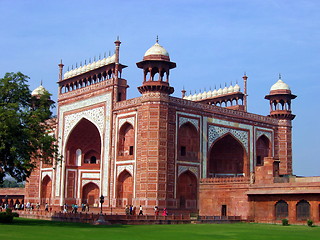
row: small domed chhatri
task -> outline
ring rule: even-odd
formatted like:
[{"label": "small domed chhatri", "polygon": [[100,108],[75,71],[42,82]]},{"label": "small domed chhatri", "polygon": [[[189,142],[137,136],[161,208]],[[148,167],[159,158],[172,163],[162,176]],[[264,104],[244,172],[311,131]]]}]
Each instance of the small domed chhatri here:
[{"label": "small domed chhatri", "polygon": [[148,49],[144,55],[144,56],[155,55],[162,55],[169,56],[169,54],[165,48],[161,46],[157,41],[153,46]]},{"label": "small domed chhatri", "polygon": [[47,92],[48,92],[42,85],[41,83],[41,85],[32,91],[31,95],[34,96],[38,96],[42,95]]},{"label": "small domed chhatri", "polygon": [[146,51],[144,55],[143,60],[161,60],[170,61],[169,53],[168,52],[164,47],[159,44],[158,37],[157,38],[156,43]]},{"label": "small domed chhatri", "polygon": [[280,79],[273,85],[272,86],[270,90],[270,91],[277,90],[290,90],[290,89],[289,85],[284,82]]},{"label": "small domed chhatri", "polygon": [[270,89],[270,93],[277,92],[282,92],[291,93],[291,91],[289,85],[282,81],[281,76],[279,73],[279,79],[275,84],[274,83]]}]

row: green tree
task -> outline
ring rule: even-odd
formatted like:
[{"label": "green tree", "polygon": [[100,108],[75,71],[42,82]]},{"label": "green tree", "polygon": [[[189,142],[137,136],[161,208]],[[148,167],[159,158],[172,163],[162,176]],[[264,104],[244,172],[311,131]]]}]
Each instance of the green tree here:
[{"label": "green tree", "polygon": [[50,95],[46,90],[40,96],[31,96],[27,80],[30,78],[19,72],[15,73],[6,73],[4,77],[0,79],[0,184],[7,174],[14,178],[19,182],[26,180],[36,166],[37,162],[42,161],[49,162],[56,158],[58,152],[55,138],[53,134],[52,125],[49,121],[52,117],[51,107],[53,107],[54,102],[50,100]]}]

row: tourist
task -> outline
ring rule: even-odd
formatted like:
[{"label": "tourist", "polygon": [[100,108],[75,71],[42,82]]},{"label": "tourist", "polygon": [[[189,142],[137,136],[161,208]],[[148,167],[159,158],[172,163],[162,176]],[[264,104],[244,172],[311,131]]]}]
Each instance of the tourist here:
[{"label": "tourist", "polygon": [[159,214],[159,210],[158,206],[156,206],[154,207],[155,215],[156,216],[160,215]]},{"label": "tourist", "polygon": [[78,205],[76,203],[74,206],[75,211],[73,212],[77,213],[78,207]]},{"label": "tourist", "polygon": [[132,215],[133,215],[133,206],[131,204],[129,207],[129,214]]},{"label": "tourist", "polygon": [[36,205],[36,208],[39,212],[40,207],[40,203],[38,202]]},{"label": "tourist", "polygon": [[89,205],[90,204],[86,203],[86,211],[89,212]]},{"label": "tourist", "polygon": [[86,204],[84,202],[81,204],[82,210],[80,211],[85,212],[86,208]]},{"label": "tourist", "polygon": [[168,214],[167,209],[165,207],[163,210],[162,216],[167,216]]},{"label": "tourist", "polygon": [[140,204],[139,211],[139,215],[143,215],[143,210],[141,205]]},{"label": "tourist", "polygon": [[45,211],[48,212],[49,212],[49,207],[48,203],[45,203]]},{"label": "tourist", "polygon": [[128,205],[126,205],[125,209],[125,213],[126,215],[130,215],[130,210]]},{"label": "tourist", "polygon": [[75,204],[72,204],[72,209],[71,213],[75,213]]},{"label": "tourist", "polygon": [[29,211],[30,211],[30,202],[27,202],[26,206],[26,210]]},{"label": "tourist", "polygon": [[68,212],[68,205],[65,203],[63,206],[63,212],[66,213]]}]

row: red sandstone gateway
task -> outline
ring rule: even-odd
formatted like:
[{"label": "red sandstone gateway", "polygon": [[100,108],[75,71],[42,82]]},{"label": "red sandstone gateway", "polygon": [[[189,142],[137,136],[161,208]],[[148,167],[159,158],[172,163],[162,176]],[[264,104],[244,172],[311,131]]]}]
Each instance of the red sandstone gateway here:
[{"label": "red sandstone gateway", "polygon": [[[154,214],[154,206],[158,206],[160,210],[167,208],[170,213],[198,213],[203,216],[237,216],[245,219],[263,222],[274,222],[288,217],[290,224],[311,219],[319,224],[320,178],[301,178],[292,175],[292,121],[295,116],[291,111],[291,100],[295,98],[287,84],[280,79],[271,87],[270,94],[264,97],[270,101],[270,116],[262,116],[247,112],[247,76],[243,76],[244,84],[244,93],[237,84],[189,95],[183,89],[181,98],[169,96],[175,91],[169,80],[169,71],[177,66],[171,61],[168,52],[157,42],[146,52],[142,60],[136,65],[143,70],[142,84],[138,89],[142,96],[132,99],[127,99],[127,80],[122,77],[122,70],[127,67],[119,62],[120,41],[116,40],[115,54],[89,63],[63,73],[63,63],[59,64],[60,73],[59,77],[58,116],[55,120],[57,136],[61,153],[64,157],[63,161],[51,165],[39,163],[39,168],[32,174],[26,187],[24,202],[47,203],[54,209],[60,209],[65,203],[69,205],[86,203],[93,210],[99,207],[99,195],[105,196],[104,211],[123,214],[126,205],[142,206],[146,214]],[[10,196],[10,203],[15,201],[15,195]],[[4,202],[4,194],[0,192],[1,201]],[[36,89],[33,94],[39,94]]]}]

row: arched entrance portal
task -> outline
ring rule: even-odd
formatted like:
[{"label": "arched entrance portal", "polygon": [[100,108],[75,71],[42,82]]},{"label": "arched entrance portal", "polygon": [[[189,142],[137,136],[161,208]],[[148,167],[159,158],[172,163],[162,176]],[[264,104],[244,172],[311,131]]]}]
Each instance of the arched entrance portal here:
[{"label": "arched entrance portal", "polygon": [[119,175],[117,183],[117,196],[116,194],[117,200],[117,204],[119,207],[123,207],[129,204],[129,205],[132,204],[133,192],[133,178],[129,172],[125,170]]},{"label": "arched entrance portal", "polygon": [[41,204],[44,205],[46,203],[50,204],[51,200],[52,184],[51,178],[48,175],[44,177],[41,183]]},{"label": "arched entrance portal", "polygon": [[91,206],[97,205],[98,207],[99,201],[99,187],[95,184],[91,182],[83,186],[82,197],[82,202],[87,203]]},{"label": "arched entrance portal", "polygon": [[208,177],[217,177],[238,176],[245,176],[248,172],[248,167],[247,158],[245,150],[242,145],[231,135],[228,134],[213,144],[210,153],[209,157],[208,170]]},{"label": "arched entrance portal", "polygon": [[198,194],[197,180],[196,176],[191,172],[190,171],[186,171],[179,176],[177,186],[177,197],[179,201],[179,204],[180,208],[196,209],[197,207],[197,192]]}]

